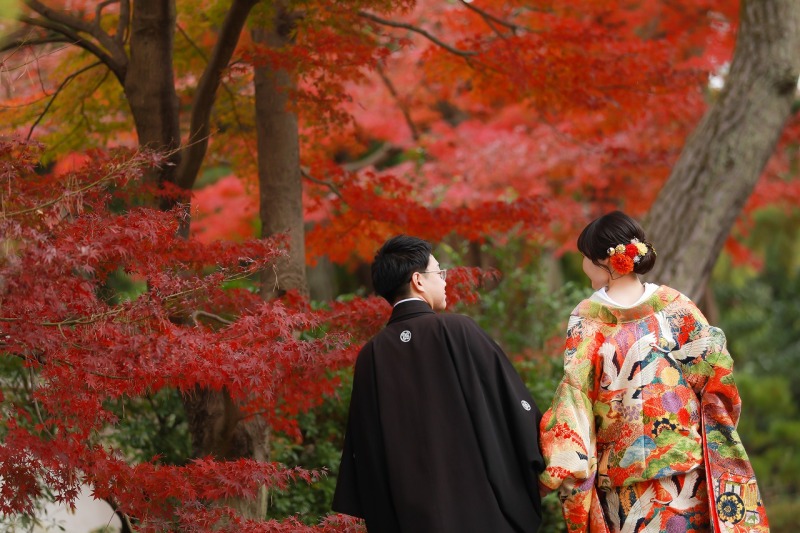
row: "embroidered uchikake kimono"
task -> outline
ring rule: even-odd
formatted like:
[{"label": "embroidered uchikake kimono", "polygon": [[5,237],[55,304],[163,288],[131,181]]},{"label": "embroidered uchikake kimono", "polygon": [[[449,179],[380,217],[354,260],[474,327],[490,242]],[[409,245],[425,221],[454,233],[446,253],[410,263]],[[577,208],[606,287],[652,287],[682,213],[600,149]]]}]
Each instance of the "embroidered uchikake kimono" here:
[{"label": "embroidered uchikake kimono", "polygon": [[596,294],[577,305],[569,320],[564,359],[565,374],[550,408],[541,421],[541,444],[547,467],[540,477],[541,484],[560,493],[568,531],[645,533],[666,532],[769,532],[768,522],[754,474],[736,430],[741,404],[732,374],[732,360],[726,348],[724,332],[710,324],[686,295],[662,285],[649,297],[633,307],[615,307]]}]

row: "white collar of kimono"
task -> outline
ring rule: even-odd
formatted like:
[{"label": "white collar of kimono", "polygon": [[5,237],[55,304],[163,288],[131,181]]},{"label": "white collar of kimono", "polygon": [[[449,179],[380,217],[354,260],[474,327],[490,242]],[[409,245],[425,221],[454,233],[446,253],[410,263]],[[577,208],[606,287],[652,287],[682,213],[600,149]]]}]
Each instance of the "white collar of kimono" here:
[{"label": "white collar of kimono", "polygon": [[651,283],[645,283],[644,286],[645,290],[641,297],[634,303],[630,305],[622,305],[611,298],[607,293],[605,287],[602,288],[595,292],[595,295],[606,304],[619,308],[631,308],[639,305],[651,296],[659,287],[659,285]]},{"label": "white collar of kimono", "polygon": [[425,300],[421,298],[417,297],[410,297],[412,298],[407,298],[399,301],[394,304],[393,307],[395,307],[400,304],[406,302],[416,300],[422,301],[424,302]]}]

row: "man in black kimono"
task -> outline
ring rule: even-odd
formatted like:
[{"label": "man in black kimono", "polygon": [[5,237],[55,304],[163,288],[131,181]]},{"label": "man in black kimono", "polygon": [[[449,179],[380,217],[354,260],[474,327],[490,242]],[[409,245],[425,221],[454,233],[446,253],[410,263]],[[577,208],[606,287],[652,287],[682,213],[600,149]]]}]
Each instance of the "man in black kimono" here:
[{"label": "man in black kimono", "polygon": [[537,478],[544,465],[538,446],[539,412],[526,387],[499,346],[479,326],[465,315],[435,313],[446,308],[446,270],[441,270],[428,242],[402,234],[387,241],[377,253],[371,270],[375,291],[395,306],[387,326],[363,347],[356,362],[348,425],[333,504],[333,510],[365,519],[369,533],[487,533],[536,532],[542,518]]}]

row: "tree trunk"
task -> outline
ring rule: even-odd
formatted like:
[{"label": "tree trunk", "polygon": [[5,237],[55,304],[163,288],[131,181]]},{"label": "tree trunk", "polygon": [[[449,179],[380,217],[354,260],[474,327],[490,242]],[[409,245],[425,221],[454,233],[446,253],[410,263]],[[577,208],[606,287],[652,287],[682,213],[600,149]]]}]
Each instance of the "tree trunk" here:
[{"label": "tree trunk", "polygon": [[[279,233],[288,233],[290,237],[290,255],[276,265],[276,273],[268,273],[269,282],[263,292],[265,297],[271,297],[289,289],[297,289],[306,294],[305,257],[297,115],[288,110],[288,90],[293,83],[289,73],[282,71],[275,72],[266,66],[257,66],[255,72],[255,79],[261,216],[263,237]],[[226,392],[196,390],[194,395],[184,399],[192,434],[195,454],[210,454],[221,460],[248,457],[263,461],[269,460],[269,427],[259,416],[243,419],[238,408]],[[291,30],[291,19],[283,16],[284,11],[276,6],[276,23],[274,28],[258,28],[253,30],[254,41],[278,48],[288,43]],[[233,500],[225,502],[236,508],[244,516],[257,519],[265,517],[267,508],[266,489],[256,501]]]},{"label": "tree trunk", "polygon": [[[198,84],[192,106],[188,146],[181,147],[180,112],[174,77],[173,55],[177,13],[175,0],[135,0],[128,22],[128,2],[121,2],[121,18],[117,32],[119,41],[104,33],[99,24],[92,32],[99,42],[86,48],[109,66],[121,82],[135,124],[139,146],[168,154],[166,165],[144,175],[148,185],[176,184],[185,190],[192,188],[204,158],[210,133],[210,117],[223,71],[227,68],[249,14],[258,0],[233,0],[219,29],[219,34],[207,66]],[[219,460],[230,460],[244,457],[264,461],[269,459],[268,428],[262,419],[255,417],[243,418],[242,413],[226,391],[212,391],[198,388],[191,394],[184,395],[183,400],[193,444],[193,453],[196,457],[211,456]],[[83,21],[39,3],[30,2],[29,6],[47,20],[59,22],[55,29],[74,42],[77,31],[85,31]],[[239,500],[226,502],[246,517],[262,519],[266,514],[266,495],[265,491],[257,502]],[[125,57],[122,36],[130,23],[129,57]],[[163,209],[174,207],[175,198],[165,198],[159,206]],[[187,216],[180,230],[181,235],[188,237],[188,201],[186,205]],[[297,130],[295,121],[293,131],[289,137],[297,152]],[[305,253],[299,246],[301,257]]]},{"label": "tree trunk", "polygon": [[124,83],[124,91],[133,115],[140,147],[168,152],[168,164],[144,177],[152,184],[174,183],[176,168],[180,161],[180,137],[178,97],[175,89],[173,65],[174,37],[176,22],[176,10],[174,0],[138,0],[133,3],[130,32],[130,56]]},{"label": "tree trunk", "polygon": [[[210,455],[220,461],[250,458],[260,461],[269,461],[269,428],[262,418],[254,416],[243,419],[242,413],[226,391],[214,391],[197,388],[193,393],[184,395],[183,401],[192,438],[193,454],[196,458]],[[267,504],[267,490],[262,490],[257,500],[228,499],[224,503],[236,509],[241,516],[252,519],[262,519],[266,516]]]},{"label": "tree trunk", "polygon": [[[265,297],[283,294],[286,290],[296,289],[304,294],[308,292],[305,268],[305,252],[298,126],[297,116],[289,107],[289,93],[294,86],[292,75],[284,70],[274,70],[269,64],[255,66],[255,90],[259,180],[260,188],[260,215],[262,223],[262,236],[266,237],[281,233],[287,233],[289,238],[289,255],[276,263],[276,272],[266,272],[262,292]],[[292,14],[287,12],[281,5],[274,5],[275,17],[270,27],[253,28],[252,35],[254,41],[273,48],[280,48],[289,44],[294,23]]]},{"label": "tree trunk", "polygon": [[800,3],[795,0],[742,0],[739,31],[732,65],[723,90],[688,141],[668,180],[649,213],[645,226],[660,257],[649,278],[675,287],[697,301],[701,297],[712,269],[735,220],[752,191],[776,145],[791,111],[800,72]]},{"label": "tree trunk", "polygon": [[[210,131],[208,122],[223,69],[227,66],[254,0],[236,0],[223,24],[209,64],[201,79],[193,105],[190,129],[193,144],[181,148],[178,100],[173,77],[173,50],[176,16],[174,0],[139,0],[134,3],[131,25],[130,63],[124,87],[135,122],[140,146],[168,152],[168,165],[146,177],[154,184],[174,183],[190,191],[199,170]],[[193,394],[183,396],[183,401],[192,438],[194,457],[211,456],[220,461],[248,458],[264,461],[269,460],[268,427],[259,417],[250,417],[243,423],[242,414],[227,392],[196,389]],[[244,517],[262,520],[266,513],[266,490],[255,500],[231,499],[223,502],[233,507]],[[192,165],[182,165],[182,150],[192,157]],[[170,208],[175,205],[173,197],[161,201],[161,208]],[[180,233],[188,238],[188,215]],[[182,179],[178,182],[178,169]]]}]

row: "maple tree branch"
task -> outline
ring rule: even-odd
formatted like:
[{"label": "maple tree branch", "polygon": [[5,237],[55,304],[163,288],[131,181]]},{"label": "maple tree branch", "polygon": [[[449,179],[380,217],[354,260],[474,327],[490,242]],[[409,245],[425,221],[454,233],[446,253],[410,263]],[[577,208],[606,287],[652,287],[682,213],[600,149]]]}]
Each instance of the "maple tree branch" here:
[{"label": "maple tree branch", "polygon": [[24,0],[25,5],[41,15],[41,16],[62,26],[80,32],[86,33],[94,37],[118,61],[125,56],[124,50],[104,31],[100,28],[99,24],[96,26],[64,12],[49,7],[38,0]]},{"label": "maple tree branch", "polygon": [[[122,381],[131,381],[137,378],[132,377],[112,375],[84,369],[83,371],[91,375],[107,379]],[[64,364],[71,367],[71,368],[75,368],[75,365],[67,361],[60,359],[53,359],[57,362]]]},{"label": "maple tree branch", "polygon": [[475,51],[463,50],[454,47],[442,41],[424,29],[415,26],[411,24],[393,21],[381,18],[374,14],[363,11],[358,11],[358,15],[379,24],[391,27],[405,29],[422,35],[435,44],[454,54],[467,58],[479,54]]},{"label": "maple tree branch", "polygon": [[322,185],[330,189],[342,202],[347,203],[338,189],[334,183],[326,181],[315,178],[312,176],[310,174],[305,168],[301,167],[301,175],[306,179],[312,182],[317,184]]},{"label": "maple tree branch", "polygon": [[81,104],[80,105],[81,111],[81,115],[84,124],[87,130],[91,131],[91,126],[90,121],[86,113],[86,106],[87,98],[100,88],[107,78],[110,72],[108,69],[100,79],[91,90],[87,91],[81,99]]},{"label": "maple tree branch", "polygon": [[[57,35],[53,34],[48,36],[36,38],[16,37],[12,34],[0,42],[0,52],[5,52],[10,50],[23,48],[27,46],[33,46],[47,44],[54,44],[59,43],[74,44],[72,41],[61,35]],[[18,34],[26,34],[29,32],[14,32]]]},{"label": "maple tree branch", "polygon": [[176,175],[176,184],[186,190],[191,189],[196,179],[207,149],[210,132],[210,116],[217,90],[221,82],[222,71],[228,66],[249,13],[259,0],[234,0],[221,27],[210,59],[199,82],[193,99],[189,135],[189,142],[184,151]]},{"label": "maple tree branch", "polygon": [[55,435],[45,422],[42,414],[40,408],[38,401],[32,393],[31,398],[38,418],[43,429],[52,439],[55,439]]},{"label": "maple tree branch", "polygon": [[126,41],[127,33],[130,22],[130,0],[121,0],[119,19],[117,27],[117,33],[114,38],[117,43],[122,47]]},{"label": "maple tree branch", "polygon": [[[60,358],[55,357],[51,358],[44,358],[45,352],[40,350],[40,353],[32,353],[29,355],[22,353],[15,353],[14,355],[22,359],[36,363],[38,365],[45,365],[48,361],[63,364],[73,369],[75,368],[75,364]],[[46,425],[38,404],[33,394],[33,389],[35,386],[34,380],[33,367],[29,367],[31,379],[30,387],[25,379],[22,379],[23,387],[33,400],[39,420],[46,429]],[[85,372],[91,375],[108,379],[128,381],[136,379],[132,377],[111,375],[84,369]],[[87,348],[74,343],[70,343],[73,347],[86,350]],[[54,436],[48,429],[49,435]]]},{"label": "maple tree branch", "polygon": [[375,151],[363,158],[359,160],[341,164],[341,167],[348,172],[355,172],[369,166],[378,164],[379,163],[394,150],[403,151],[389,142],[385,142]]},{"label": "maple tree branch", "polygon": [[[38,63],[40,58],[55,54],[67,48],[66,45],[62,47],[58,47],[47,52],[36,55],[31,59],[23,61],[22,63],[16,64],[10,67],[4,67],[4,70],[8,72],[26,68],[31,64],[36,64],[38,70]],[[14,51],[4,59],[6,62],[11,58],[24,46],[24,41],[21,47],[15,47]],[[63,43],[70,44],[74,44],[70,41],[64,40]],[[41,80],[41,73],[38,71],[38,79]],[[44,88],[42,88],[43,92]]]},{"label": "maple tree branch", "polygon": [[[122,304],[101,313],[96,313],[89,316],[68,319],[57,322],[44,321],[36,324],[40,326],[55,327],[75,326],[88,325],[94,323],[102,319],[118,315],[126,310]],[[197,287],[169,294],[159,299],[166,304],[184,296],[206,290],[206,287]],[[242,272],[223,277],[220,283],[224,283],[241,280],[246,278],[252,274],[252,272]],[[0,322],[19,322],[25,319],[17,317],[4,317],[0,316]],[[113,376],[101,376],[102,377],[109,377],[117,379],[128,379],[126,378],[116,378]]]},{"label": "maple tree branch", "polygon": [[[34,393],[36,387],[34,369],[30,365],[28,368],[30,382],[23,377],[22,379],[23,387],[33,403],[36,414],[43,429],[50,437],[54,439],[55,435],[45,422],[44,418],[40,409],[39,403]],[[22,357],[25,358],[24,354]]]},{"label": "maple tree branch", "polygon": [[49,20],[53,21],[76,30],[91,34],[93,33],[93,29],[90,24],[76,17],[70,15],[65,12],[56,10],[45,5],[37,0],[24,0],[25,5]]},{"label": "maple tree branch", "polygon": [[[235,95],[227,83],[221,82],[222,87],[228,95],[232,103],[232,108],[235,120],[241,132],[246,130],[236,105],[236,99]],[[183,36],[193,49],[197,52],[200,57],[208,63],[208,58],[204,52],[188,34],[180,24],[176,25],[176,26],[179,33]],[[254,160],[256,159],[255,155],[251,154]]]},{"label": "maple tree branch", "polygon": [[464,0],[459,0],[466,8],[478,14],[495,33],[502,38],[506,38],[493,24],[498,24],[511,30],[515,36],[519,30],[527,30],[527,29],[502,19],[491,14],[486,11],[479,8],[471,3]]},{"label": "maple tree branch", "polygon": [[380,65],[376,65],[376,70],[383,81],[389,92],[396,102],[401,111],[415,141],[419,141],[419,133],[412,119],[407,105],[402,100],[391,80]]},{"label": "maple tree branch", "polygon": [[49,31],[57,35],[61,35],[65,37],[65,42],[82,48],[96,57],[102,62],[106,64],[123,85],[126,70],[125,63],[120,63],[113,57],[104,51],[94,43],[83,38],[77,33],[68,27],[62,26],[55,24],[51,21],[35,18],[27,17],[20,17],[20,21],[30,26],[39,27]]},{"label": "maple tree branch", "polygon": [[[341,167],[348,172],[355,172],[365,167],[377,164],[380,161],[396,147],[390,143],[386,142],[372,153],[360,160],[342,164]],[[300,170],[302,177],[316,184],[322,185],[330,190],[346,205],[349,205],[334,182],[322,180],[311,175],[307,167],[301,166]]]},{"label": "maple tree branch", "polygon": [[122,511],[119,506],[116,502],[112,497],[109,496],[102,499],[109,505],[120,520],[121,524],[121,528],[120,533],[134,533],[133,527],[127,514]]},{"label": "maple tree branch", "polygon": [[234,322],[230,320],[226,319],[215,314],[200,310],[196,310],[192,313],[191,318],[196,325],[198,323],[197,318],[200,316],[202,316],[216,320],[224,324],[229,325],[233,324]]},{"label": "maple tree branch", "polygon": [[103,31],[100,25],[101,18],[103,9],[109,5],[120,2],[120,0],[103,0],[96,5],[95,12],[95,18],[93,26],[96,31]]},{"label": "maple tree branch", "polygon": [[[111,375],[83,368],[82,370],[88,374],[102,378],[123,381],[131,381],[135,379],[134,377]],[[72,369],[76,368],[75,364],[69,361],[56,357],[49,360],[55,363],[59,363],[67,366]],[[73,347],[86,350],[87,348],[72,343]],[[41,360],[39,364],[44,364]]]},{"label": "maple tree branch", "polygon": [[35,129],[47,113],[57,97],[64,88],[73,80],[82,74],[104,63],[98,61],[87,66],[71,74],[65,78],[56,90],[43,110],[31,126],[26,139],[30,140]]},{"label": "maple tree branch", "polygon": [[[5,218],[9,218],[35,212],[55,204],[68,197],[88,190],[106,181],[108,181],[120,170],[126,166],[123,164],[118,166],[114,166],[111,171],[102,177],[75,190],[65,192],[54,199],[37,205],[33,207],[8,213],[4,213],[1,215]],[[0,321],[4,320],[1,316]]]}]

